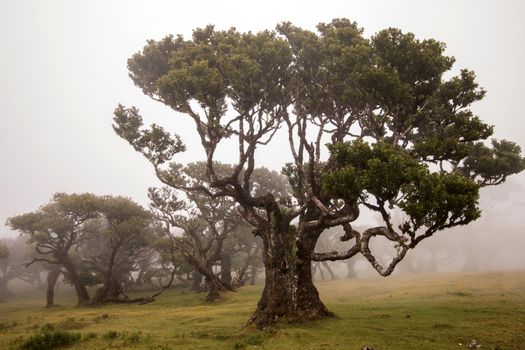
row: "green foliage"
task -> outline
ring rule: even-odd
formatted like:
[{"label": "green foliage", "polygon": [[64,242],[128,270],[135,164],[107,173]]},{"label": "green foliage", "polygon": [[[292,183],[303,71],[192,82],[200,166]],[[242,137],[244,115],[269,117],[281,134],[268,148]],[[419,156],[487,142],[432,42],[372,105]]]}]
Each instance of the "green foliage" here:
[{"label": "green foliage", "polygon": [[356,141],[352,143],[338,144],[330,147],[331,155],[335,164],[334,169],[326,172],[323,178],[324,188],[327,193],[337,198],[354,201],[360,198],[364,200],[369,196],[373,196],[378,205],[394,201],[408,216],[411,227],[407,226],[401,229],[408,233],[413,233],[424,226],[432,232],[459,224],[465,224],[480,217],[480,211],[477,206],[479,194],[479,185],[473,181],[458,173],[432,173],[427,165],[418,161],[409,152],[382,142],[378,142],[371,145],[363,141]]},{"label": "green foliage", "polygon": [[80,237],[76,232],[78,227],[87,220],[98,217],[97,210],[99,206],[100,202],[98,197],[92,194],[87,193],[81,194],[72,194],[56,193],[48,204],[43,206],[37,211],[15,216],[8,219],[7,223],[11,228],[29,236],[31,242],[40,250],[39,253],[45,254],[57,249],[69,247],[77,243]]},{"label": "green foliage", "polygon": [[400,30],[395,28],[390,28],[381,31],[372,38],[372,44],[378,57],[381,67],[397,77],[399,85],[392,93],[401,90],[407,90],[412,97],[427,96],[433,93],[440,83],[440,77],[445,71],[449,70],[454,62],[454,58],[443,55],[445,48],[445,44],[432,39],[420,41],[411,33],[404,33]]},{"label": "green foliage", "polygon": [[481,213],[477,206],[479,194],[479,185],[461,175],[453,173],[451,174],[444,173],[440,174],[434,173],[420,178],[415,181],[404,186],[403,189],[405,195],[400,205],[404,212],[409,215],[414,231],[424,226],[433,231],[461,224],[466,224],[478,218]]},{"label": "green foliage", "polygon": [[[390,27],[367,39],[356,23],[344,18],[338,18],[326,23],[320,23],[314,33],[287,22],[270,31],[240,33],[235,29],[220,31],[211,26],[195,29],[191,38],[169,36],[159,41],[148,41],[144,49],[128,60],[129,76],[147,95],[192,119],[207,161],[184,165],[172,161],[176,154],[185,150],[179,136],[171,135],[155,125],[145,129],[137,108],[118,105],[114,118],[116,132],[152,163],[160,180],[173,189],[185,191],[194,208],[203,215],[191,222],[194,229],[210,219],[214,205],[204,199],[230,198],[224,201],[231,211],[234,207],[264,235],[263,227],[273,227],[267,224],[299,217],[297,242],[331,227],[353,223],[363,206],[381,216],[384,225],[361,234],[356,231],[356,250],[365,255],[377,271],[381,270],[368,249],[368,238],[384,235],[400,248],[390,267],[379,273],[388,275],[409,249],[439,230],[468,223],[479,217],[478,196],[480,186],[501,184],[507,177],[525,169],[525,161],[518,146],[508,141],[494,141],[491,147],[484,145],[494,130],[471,111],[471,105],[484,97],[485,91],[478,85],[474,72],[464,69],[456,76],[445,78],[455,60],[445,54],[445,44],[434,39],[420,40],[415,35]],[[255,170],[256,149],[269,143],[280,127],[287,129],[292,159],[282,170],[290,186],[266,169]],[[150,197],[172,227],[190,223],[177,211],[188,209],[167,190],[151,190]],[[239,146],[239,162],[231,167],[214,160],[219,144],[230,137]],[[395,208],[404,212],[398,227],[391,221]],[[322,143],[328,139],[329,159],[322,160]],[[309,245],[298,246],[300,255],[311,256]],[[185,237],[172,240],[177,244],[187,245],[189,240]],[[284,239],[277,244],[288,245]]]},{"label": "green foliage", "polygon": [[126,237],[127,248],[131,250],[147,244],[146,240],[147,236],[146,231],[151,222],[152,218],[151,214],[142,207],[129,198],[117,196],[104,196],[101,201],[99,211],[108,224],[104,233],[110,237]]},{"label": "green foliage", "polygon": [[20,350],[49,350],[67,346],[71,345],[80,340],[81,337],[79,333],[73,333],[61,330],[54,328],[52,325],[48,324],[43,326],[37,334],[33,335],[26,340],[22,342],[19,347]]},{"label": "green foliage", "polygon": [[341,198],[352,201],[364,195],[372,195],[382,202],[394,199],[398,194],[402,186],[415,181],[428,173],[427,167],[413,159],[408,152],[401,149],[382,142],[371,145],[363,141],[356,141],[352,143],[338,144],[329,146],[332,158],[336,164],[335,169],[326,171],[322,178],[325,190],[334,197]]},{"label": "green foliage", "polygon": [[142,120],[136,108],[126,109],[124,106],[120,105],[114,112],[116,125],[114,127],[115,132],[120,136],[126,139],[136,150],[141,152],[144,156],[154,164],[158,165],[163,163],[170,159],[174,154],[185,151],[185,147],[178,135],[171,135],[165,131],[162,127],[153,124],[150,129],[139,132],[139,129],[142,125]]},{"label": "green foliage", "polygon": [[498,184],[504,182],[507,176],[521,172],[525,169],[525,158],[521,157],[521,148],[514,142],[503,140],[492,140],[492,148],[487,147],[482,143],[476,143],[470,146],[470,152],[461,169],[462,172],[484,184]]},{"label": "green foliage", "polygon": [[215,31],[213,26],[195,29],[191,40],[185,40],[181,37],[169,36],[158,42],[149,41],[143,51],[136,54],[128,61],[130,75],[137,86],[141,87],[145,93],[152,97],[159,98],[176,110],[186,113],[190,110],[189,101],[194,100],[209,111],[209,117],[218,120],[226,107],[226,95],[233,99],[233,103],[238,107],[249,108],[260,102],[264,106],[271,108],[272,102],[281,92],[283,79],[287,76],[287,69],[291,61],[291,53],[285,41],[276,37],[275,33],[267,31],[258,33],[240,33],[233,29],[226,31]]},{"label": "green foliage", "polygon": [[[315,118],[324,115],[335,128],[332,135],[333,147],[350,133],[350,127],[358,122],[363,136],[409,150],[415,160],[435,163],[449,162],[456,168],[466,159],[471,159],[463,168],[467,172],[475,172],[479,177],[490,176],[493,183],[522,169],[506,157],[503,161],[508,166],[498,167],[473,160],[471,156],[480,146],[473,147],[473,142],[484,140],[492,134],[492,127],[485,124],[468,109],[471,104],[483,98],[486,92],[477,85],[474,72],[464,69],[446,82],[442,75],[451,69],[455,59],[444,55],[445,44],[432,39],[420,40],[413,35],[394,28],[382,30],[370,39],[364,38],[362,29],[348,19],[335,19],[331,22],[318,24],[318,33],[302,29],[288,22],[278,25],[276,31],[240,33],[233,29],[218,32],[213,26],[195,29],[191,39],[169,36],[159,41],[149,41],[143,50],[128,60],[131,78],[145,93],[194,118],[199,118],[190,105],[195,100],[206,113],[207,122],[196,126],[200,136],[216,141],[231,134],[220,121],[225,117],[229,99],[234,109],[242,115],[258,106],[259,113],[268,114],[267,122],[272,123],[273,108],[290,104],[293,96],[295,113]],[[142,120],[136,109],[119,106],[115,113],[115,131],[156,164],[164,163],[183,148],[177,135],[171,137],[156,126],[140,131]],[[395,186],[404,180],[397,177],[385,186],[379,186],[387,172],[395,177],[397,169],[406,165],[395,166],[396,158],[388,166],[383,161],[378,169],[371,163],[368,172],[378,171],[377,184],[372,184],[373,179],[369,175],[367,184],[351,183],[346,198],[357,198],[362,186],[385,199],[391,199],[400,190]],[[181,168],[174,166],[162,176],[176,184]],[[344,173],[334,174],[349,184],[357,175],[347,168]],[[510,155],[523,164],[519,149],[513,149]],[[285,169],[293,188],[292,169]],[[163,135],[156,138],[147,135],[156,133]]]},{"label": "green foliage", "polygon": [[129,272],[132,264],[127,262],[137,257],[137,252],[146,247],[149,243],[148,238],[151,221],[151,214],[128,198],[116,196],[97,196],[89,193],[79,194],[70,194],[58,193],[53,196],[52,200],[35,211],[9,218],[7,223],[11,228],[19,231],[26,236],[36,255],[33,262],[41,262],[61,266],[67,271],[64,275],[66,283],[73,285],[79,294],[79,301],[90,298],[84,286],[92,286],[105,281],[105,273],[113,273],[115,269],[114,261],[119,250],[126,250],[126,255],[119,259],[119,268],[127,264]]}]

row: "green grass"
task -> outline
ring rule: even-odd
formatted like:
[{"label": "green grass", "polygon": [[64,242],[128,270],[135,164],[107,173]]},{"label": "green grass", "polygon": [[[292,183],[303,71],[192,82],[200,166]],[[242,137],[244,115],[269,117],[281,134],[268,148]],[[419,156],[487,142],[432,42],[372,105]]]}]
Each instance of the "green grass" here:
[{"label": "green grass", "polygon": [[317,283],[321,296],[330,310],[336,312],[336,317],[315,322],[283,325],[261,332],[242,326],[253,310],[261,291],[261,286],[249,286],[227,296],[223,302],[211,306],[203,304],[205,295],[171,291],[153,303],[145,305],[112,305],[96,308],[74,308],[74,299],[64,295],[58,300],[63,306],[48,310],[42,307],[45,298],[19,298],[0,305],[0,349],[15,348],[49,323],[58,329],[81,334],[82,338],[69,348],[82,349],[343,349],[360,349],[369,344],[378,350],[401,349],[466,349],[469,341],[475,339],[482,344],[482,350],[495,349],[525,349],[525,272],[500,272],[477,274],[418,274],[369,279],[345,280]]}]

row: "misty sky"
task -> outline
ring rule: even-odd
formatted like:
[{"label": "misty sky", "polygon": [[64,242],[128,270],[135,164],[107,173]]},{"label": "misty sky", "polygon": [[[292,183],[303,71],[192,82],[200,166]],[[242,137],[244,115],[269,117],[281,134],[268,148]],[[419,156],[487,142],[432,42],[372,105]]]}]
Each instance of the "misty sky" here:
[{"label": "misty sky", "polygon": [[[213,24],[220,30],[234,26],[241,31],[271,29],[278,23],[285,20],[312,30],[318,22],[327,22],[336,17],[345,17],[357,22],[369,36],[386,27],[397,27],[415,33],[419,39],[434,38],[447,43],[447,54],[456,57],[454,72],[467,67],[477,73],[479,83],[488,91],[487,97],[473,108],[485,122],[496,125],[495,137],[513,140],[525,149],[525,118],[523,110],[525,71],[525,25],[523,21],[525,2],[519,1],[282,1],[60,1],[52,0],[42,1],[0,0],[0,33],[1,37],[0,74],[0,224],[4,223],[7,217],[33,210],[50,199],[54,192],[85,192],[126,195],[146,205],[146,187],[159,185],[149,164],[111,129],[112,113],[118,103],[138,106],[145,118],[146,124],[156,122],[181,135],[189,149],[180,159],[187,161],[202,159],[202,151],[196,140],[192,125],[163,106],[145,97],[127,76],[126,60],[135,52],[141,50],[147,39],[159,39],[168,34],[190,35],[193,28]],[[522,227],[523,200],[508,188],[498,196],[496,191],[486,191],[489,215],[491,208],[514,206],[514,210],[500,210],[497,217]],[[257,159],[258,163],[277,170],[289,160],[286,145],[278,143]],[[525,184],[525,174],[514,177],[509,185],[522,190]],[[223,149],[221,160],[228,161],[228,151]],[[0,225],[0,236],[8,234],[8,229]]]}]

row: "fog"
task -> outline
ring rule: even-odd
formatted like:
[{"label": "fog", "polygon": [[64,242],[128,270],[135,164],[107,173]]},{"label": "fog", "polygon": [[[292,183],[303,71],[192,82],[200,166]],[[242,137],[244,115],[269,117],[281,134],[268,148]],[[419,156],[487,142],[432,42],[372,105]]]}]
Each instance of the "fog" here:
[{"label": "fog", "polygon": [[[419,1],[331,1],[315,2],[293,1],[269,1],[253,3],[237,1],[207,1],[178,3],[171,1],[91,1],[87,2],[55,1],[6,1],[0,2],[0,33],[2,42],[0,60],[0,160],[0,223],[11,216],[33,210],[50,199],[54,192],[109,194],[129,196],[143,205],[147,205],[146,188],[159,185],[149,164],[111,129],[112,112],[118,103],[140,107],[147,125],[154,121],[181,135],[189,150],[180,159],[184,162],[204,159],[190,122],[143,95],[127,76],[126,59],[142,48],[148,39],[159,39],[170,33],[190,35],[193,28],[214,24],[221,30],[234,26],[240,31],[271,29],[279,22],[287,20],[305,28],[314,29],[317,23],[339,17],[346,17],[357,22],[369,37],[382,28],[395,27],[415,33],[418,38],[434,38],[447,43],[447,54],[456,58],[453,74],[464,68],[475,70],[480,84],[488,91],[487,97],[473,108],[484,121],[495,125],[495,137],[509,139],[525,148],[525,120],[521,103],[525,78],[525,25],[522,20],[525,4],[520,1],[426,1],[424,8]],[[482,217],[468,226],[440,232],[409,254],[415,265],[421,265],[433,253],[440,262],[436,271],[523,269],[525,265],[524,245],[525,174],[508,178],[504,185],[481,190]],[[277,170],[290,159],[282,134],[274,144],[258,154],[257,165]],[[221,161],[228,162],[230,151],[226,147],[219,153]],[[0,227],[0,237],[14,237],[7,227]],[[360,225],[373,224],[373,218],[365,218]],[[357,269],[365,274],[366,266],[359,264]]]}]

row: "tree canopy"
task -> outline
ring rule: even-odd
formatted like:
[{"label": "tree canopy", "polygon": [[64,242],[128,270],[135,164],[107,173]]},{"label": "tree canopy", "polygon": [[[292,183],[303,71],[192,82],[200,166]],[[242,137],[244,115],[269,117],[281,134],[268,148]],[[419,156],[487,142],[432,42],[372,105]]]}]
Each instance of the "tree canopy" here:
[{"label": "tree canopy", "polygon": [[[149,40],[145,47],[128,60],[129,76],[144,93],[193,121],[204,152],[205,180],[196,182],[187,182],[183,171],[187,166],[177,162],[176,155],[186,150],[181,138],[156,125],[145,129],[138,108],[119,105],[114,116],[114,130],[151,162],[160,180],[172,188],[215,198],[228,197],[235,201],[238,211],[263,240],[266,286],[256,311],[250,321],[263,327],[281,317],[319,318],[331,314],[322,303],[311,280],[311,261],[346,259],[361,253],[381,275],[388,276],[411,248],[440,230],[469,223],[479,217],[478,198],[480,187],[500,184],[509,176],[524,170],[525,164],[518,144],[504,140],[487,141],[494,129],[473,113],[470,106],[484,97],[485,91],[476,84],[474,72],[465,69],[450,79],[443,78],[453,65],[455,58],[445,55],[445,44],[432,39],[422,40],[393,27],[381,31],[367,39],[357,24],[346,19],[335,19],[329,23],[320,23],[315,31],[305,30],[287,22],[279,24],[275,30],[242,33],[233,28],[223,32],[211,26],[195,29],[191,38],[169,36],[159,41]],[[270,143],[278,131],[288,136],[290,163],[283,165],[283,173],[288,177],[292,190],[288,198],[257,190],[252,180],[255,174],[257,151]],[[324,230],[341,225],[345,233],[340,239],[355,243],[349,250],[314,254],[315,243]],[[378,235],[390,240],[397,248],[397,254],[387,266],[382,266],[370,251],[369,241]],[[237,143],[237,160],[225,173],[215,161],[217,147],[228,139]],[[359,232],[351,227],[364,208],[375,213],[383,220],[382,225]],[[403,213],[401,222],[394,223],[392,219],[395,210]],[[326,157],[323,149],[326,143],[329,151]]]},{"label": "tree canopy", "polygon": [[[39,262],[63,268],[62,272],[66,278],[75,288],[78,299],[78,305],[103,302],[109,291],[110,282],[115,278],[118,259],[121,255],[132,254],[134,250],[146,244],[144,236],[151,219],[151,215],[139,205],[125,197],[97,196],[89,193],[77,194],[56,193],[48,204],[41,206],[38,210],[9,218],[7,222],[9,226],[25,235],[37,254],[27,265]],[[103,283],[101,290],[92,301],[85,286]]]}]

